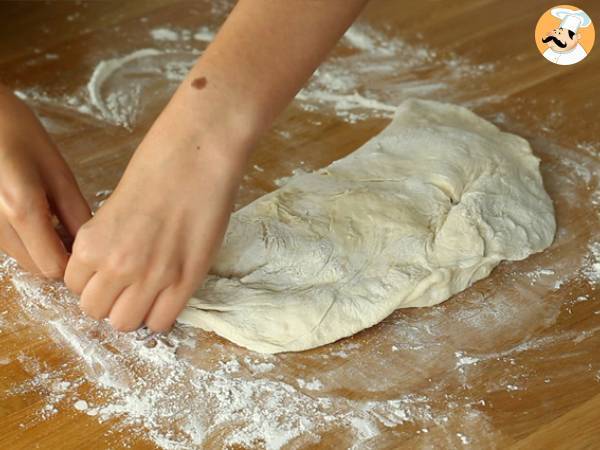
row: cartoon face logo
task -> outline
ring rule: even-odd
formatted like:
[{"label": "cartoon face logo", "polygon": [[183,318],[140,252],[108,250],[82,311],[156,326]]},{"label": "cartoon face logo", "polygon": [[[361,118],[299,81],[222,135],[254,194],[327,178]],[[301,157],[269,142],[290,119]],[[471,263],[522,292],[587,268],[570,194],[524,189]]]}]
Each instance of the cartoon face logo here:
[{"label": "cartoon face logo", "polygon": [[566,5],[553,8],[546,12],[540,19],[536,28],[536,43],[540,51],[548,61],[561,65],[569,65],[574,64],[584,59],[592,48],[594,37],[594,29],[591,19],[584,11],[572,6]]},{"label": "cartoon face logo", "polygon": [[542,40],[549,48],[556,52],[568,52],[574,48],[575,48],[578,42],[581,38],[581,34],[575,34],[575,32],[571,30],[567,30],[563,28],[557,28],[550,31]]}]

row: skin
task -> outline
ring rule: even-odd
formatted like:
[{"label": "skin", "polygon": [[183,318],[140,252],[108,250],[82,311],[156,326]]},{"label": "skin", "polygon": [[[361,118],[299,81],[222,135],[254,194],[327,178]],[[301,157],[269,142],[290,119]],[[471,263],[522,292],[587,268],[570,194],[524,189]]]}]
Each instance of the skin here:
[{"label": "skin", "polygon": [[81,225],[91,218],[89,209],[68,166],[42,126],[30,109],[7,89],[0,85],[0,248],[18,261],[21,266],[30,272],[50,278],[62,278],[68,259],[68,254],[53,225],[53,216],[58,217],[71,236],[75,236]]},{"label": "skin", "polygon": [[[70,172],[47,137],[38,151],[26,150],[33,129],[46,136],[35,119],[11,132],[21,144],[11,144],[0,127],[0,153],[11,156],[24,167],[20,172],[13,169],[16,164],[0,160],[0,193],[13,187],[26,191],[32,178],[52,181],[32,183],[33,198],[49,198],[61,206],[65,224],[76,237],[70,259],[59,247],[56,235],[47,219],[42,226],[13,211],[30,210],[29,194],[14,198],[9,195],[1,203],[7,223],[23,233],[23,247],[35,249],[28,254],[9,243],[16,233],[5,232],[0,240],[0,246],[26,267],[43,266],[48,274],[59,275],[66,261],[65,283],[80,299],[81,310],[95,319],[108,318],[115,329],[125,331],[134,330],[145,324],[153,331],[164,331],[170,328],[192,294],[201,285],[220,246],[247,161],[259,138],[302,86],[360,12],[367,0],[240,0],[209,47],[180,86],[138,147],[115,191],[92,219],[82,203],[75,182],[53,181],[59,178],[73,180]],[[34,217],[48,217],[48,206],[40,200],[34,207]],[[14,99],[0,106],[9,116],[16,107]],[[11,183],[3,181],[6,174],[11,174]],[[55,184],[62,186],[62,191],[50,187]],[[54,164],[42,163],[51,158]],[[21,153],[32,153],[26,159]],[[47,263],[49,253],[54,259]]]},{"label": "skin", "polygon": [[559,46],[552,40],[545,43],[548,47],[557,52],[561,53],[570,51],[575,48],[577,44],[581,38],[581,34],[576,34],[571,38],[567,30],[560,28],[556,28],[547,33],[544,37],[544,39],[550,36],[554,36],[561,42],[566,45],[564,48]]}]

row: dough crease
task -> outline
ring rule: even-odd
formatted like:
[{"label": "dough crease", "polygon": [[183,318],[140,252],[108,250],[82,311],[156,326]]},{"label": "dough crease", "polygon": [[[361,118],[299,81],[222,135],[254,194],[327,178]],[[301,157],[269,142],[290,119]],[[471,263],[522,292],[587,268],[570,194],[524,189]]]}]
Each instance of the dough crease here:
[{"label": "dough crease", "polygon": [[179,317],[179,321],[213,332],[251,350],[268,353],[305,350],[336,341],[380,322],[397,308],[433,306],[486,277],[501,260],[520,260],[551,245],[556,227],[552,202],[544,189],[538,162],[526,140],[501,130],[463,107],[431,101],[410,99],[400,104],[391,123],[380,133],[351,154],[315,172],[295,175],[281,188],[262,197],[233,214],[221,249],[208,277]]}]

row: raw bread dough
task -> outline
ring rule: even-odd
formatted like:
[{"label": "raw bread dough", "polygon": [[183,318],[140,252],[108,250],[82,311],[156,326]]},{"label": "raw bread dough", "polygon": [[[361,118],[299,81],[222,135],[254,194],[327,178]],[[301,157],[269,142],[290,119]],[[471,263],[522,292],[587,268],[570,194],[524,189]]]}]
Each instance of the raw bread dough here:
[{"label": "raw bread dough", "polygon": [[538,160],[525,139],[502,131],[463,107],[429,101],[409,100],[400,105],[390,126],[350,155],[315,173],[296,175],[283,187],[266,195],[233,214],[222,247],[210,275],[178,320],[211,331],[254,351],[270,353],[305,350],[338,340],[378,323],[397,308],[430,306],[440,303],[487,275],[502,260],[520,260],[551,245],[556,229],[552,202],[544,190]]}]

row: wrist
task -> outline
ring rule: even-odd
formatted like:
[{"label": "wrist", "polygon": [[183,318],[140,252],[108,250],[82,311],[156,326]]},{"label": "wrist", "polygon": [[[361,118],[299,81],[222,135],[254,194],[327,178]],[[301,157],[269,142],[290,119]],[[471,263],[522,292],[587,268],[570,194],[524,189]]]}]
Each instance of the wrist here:
[{"label": "wrist", "polygon": [[210,167],[210,173],[224,180],[235,182],[241,179],[248,159],[257,139],[252,131],[235,112],[231,112],[220,104],[210,106],[190,104],[190,100],[176,93],[169,103],[156,120],[134,154],[135,166],[159,165],[164,168],[185,165],[191,173],[196,174],[200,171],[206,175],[206,168]]},{"label": "wrist", "polygon": [[177,122],[175,126],[192,140],[216,142],[228,148],[233,152],[249,153],[269,125],[254,108],[251,93],[241,93],[227,80],[220,77],[220,72],[212,67],[201,70],[194,69],[180,85],[162,114],[170,122]]}]

